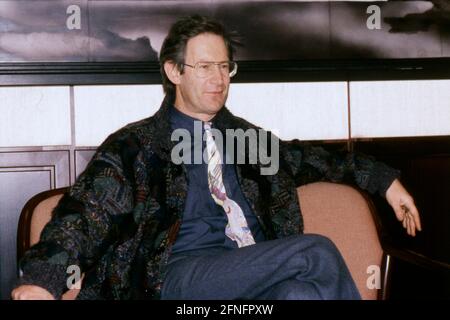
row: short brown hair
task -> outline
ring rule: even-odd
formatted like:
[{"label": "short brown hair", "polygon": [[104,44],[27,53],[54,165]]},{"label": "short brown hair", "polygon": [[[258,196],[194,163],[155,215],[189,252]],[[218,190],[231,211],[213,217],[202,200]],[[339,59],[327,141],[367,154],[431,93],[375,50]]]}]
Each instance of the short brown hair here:
[{"label": "short brown hair", "polygon": [[196,15],[191,15],[180,19],[173,24],[162,45],[159,58],[160,64],[160,70],[163,82],[163,86],[165,94],[175,94],[175,87],[168,78],[164,69],[164,63],[167,61],[173,61],[179,70],[183,72],[185,60],[185,53],[188,40],[198,35],[205,33],[210,33],[221,36],[223,38],[228,51],[229,60],[233,60],[234,47],[238,42],[233,33],[228,32],[222,24],[217,21],[204,16]]}]

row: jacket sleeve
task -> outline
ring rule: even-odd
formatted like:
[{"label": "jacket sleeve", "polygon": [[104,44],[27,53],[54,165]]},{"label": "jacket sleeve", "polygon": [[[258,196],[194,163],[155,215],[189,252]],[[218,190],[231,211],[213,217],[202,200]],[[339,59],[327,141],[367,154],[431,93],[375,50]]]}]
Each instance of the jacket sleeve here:
[{"label": "jacket sleeve", "polygon": [[135,140],[128,136],[117,139],[110,136],[99,148],[85,170],[70,189],[68,193],[64,195],[53,212],[52,220],[43,229],[39,242],[27,251],[19,263],[21,276],[17,285],[27,284],[40,286],[48,290],[58,300],[67,289],[68,267],[72,265],[78,266],[82,273],[92,267],[102,254],[117,238],[121,223],[129,216],[133,208],[132,175],[131,170],[138,148]]},{"label": "jacket sleeve", "polygon": [[309,143],[301,142],[298,140],[284,141],[280,143],[280,162],[283,161],[294,179],[297,186],[318,181],[327,181],[331,182],[352,184],[373,194],[378,193],[384,198],[388,188],[395,179],[400,177],[400,171],[393,168],[381,162],[377,161],[374,157],[361,153],[341,151],[331,152],[320,146],[314,146]]}]

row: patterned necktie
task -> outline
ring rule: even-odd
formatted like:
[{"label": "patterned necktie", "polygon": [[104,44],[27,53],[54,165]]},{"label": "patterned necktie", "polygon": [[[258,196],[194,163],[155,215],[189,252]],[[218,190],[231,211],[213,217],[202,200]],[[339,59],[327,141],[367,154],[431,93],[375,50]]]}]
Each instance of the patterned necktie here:
[{"label": "patterned necktie", "polygon": [[236,241],[239,247],[255,244],[255,242],[248,225],[242,210],[236,202],[228,198],[223,181],[222,172],[222,164],[221,157],[211,132],[211,123],[205,121],[204,126],[206,134],[206,143],[208,158],[208,184],[212,197],[216,203],[223,207],[228,219],[228,223],[225,229],[225,234],[234,241]]}]

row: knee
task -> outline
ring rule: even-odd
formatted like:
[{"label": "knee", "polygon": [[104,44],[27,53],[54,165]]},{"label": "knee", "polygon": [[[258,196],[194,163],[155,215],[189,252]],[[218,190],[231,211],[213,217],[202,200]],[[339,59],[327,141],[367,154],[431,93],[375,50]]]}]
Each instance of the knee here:
[{"label": "knee", "polygon": [[310,238],[311,246],[311,250],[319,255],[321,259],[329,259],[332,261],[341,260],[341,255],[338,249],[331,239],[325,236],[316,234],[305,235]]},{"label": "knee", "polygon": [[305,236],[307,236],[317,245],[321,247],[333,249],[336,248],[336,247],[333,241],[329,238],[323,235],[317,234],[308,234]]}]

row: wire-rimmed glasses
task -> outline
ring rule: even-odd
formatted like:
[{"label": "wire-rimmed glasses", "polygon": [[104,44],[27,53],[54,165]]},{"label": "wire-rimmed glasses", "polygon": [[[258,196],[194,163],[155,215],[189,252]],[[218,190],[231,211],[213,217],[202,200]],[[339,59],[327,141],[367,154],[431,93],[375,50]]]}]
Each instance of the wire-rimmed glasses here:
[{"label": "wire-rimmed glasses", "polygon": [[233,61],[213,62],[206,61],[202,61],[196,63],[192,65],[184,63],[183,65],[193,68],[195,73],[197,77],[201,78],[205,78],[211,76],[215,70],[214,66],[218,66],[219,71],[225,76],[229,76],[230,78],[236,75],[237,71],[237,63]]}]

